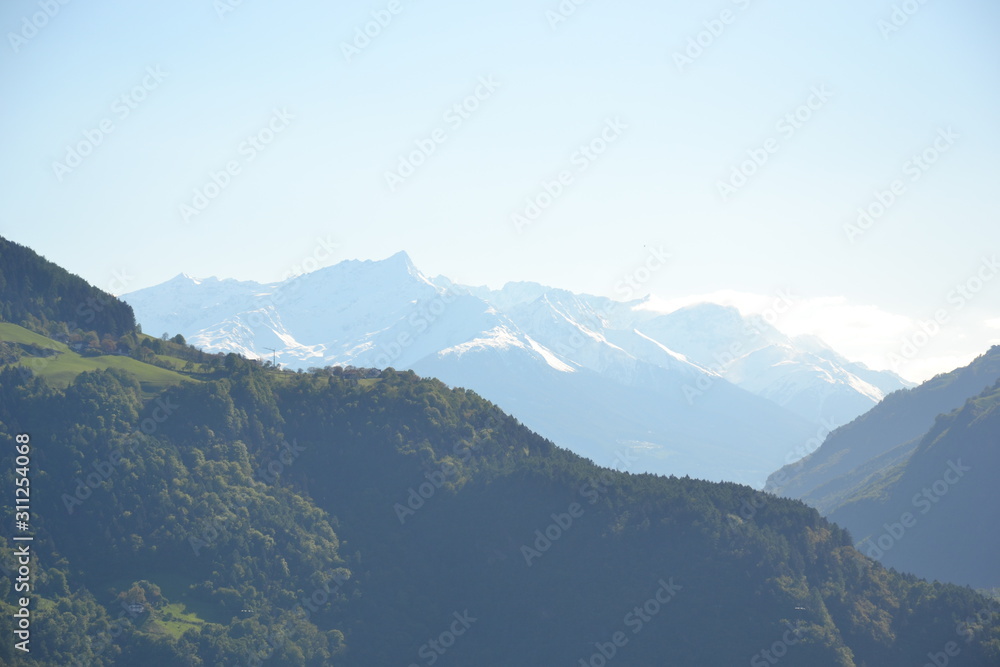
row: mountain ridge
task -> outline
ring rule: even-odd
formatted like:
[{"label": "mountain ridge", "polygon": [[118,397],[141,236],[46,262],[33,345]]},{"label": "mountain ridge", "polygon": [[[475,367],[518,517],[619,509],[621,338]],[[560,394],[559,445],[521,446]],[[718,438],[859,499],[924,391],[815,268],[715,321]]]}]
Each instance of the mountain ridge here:
[{"label": "mountain ridge", "polygon": [[[833,412],[850,418],[875,404],[881,391],[837,364],[850,363],[830,353],[826,359],[796,348],[791,340],[765,322],[748,319],[732,308],[707,303],[664,316],[641,308],[642,301],[621,302],[528,282],[510,282],[498,290],[458,285],[444,277],[426,278],[403,252],[384,260],[348,260],[280,283],[205,287],[205,298],[198,297],[198,287],[156,286],[125,295],[151,330],[179,331],[188,340],[208,351],[234,351],[252,358],[271,358],[270,347],[278,361],[295,368],[341,365],[411,368],[458,386],[471,387],[510,411],[527,410],[518,414],[534,429],[588,455],[609,456],[607,439],[595,435],[608,429],[572,425],[578,418],[571,406],[584,403],[623,434],[617,439],[642,443],[643,470],[668,474],[678,472],[763,485],[767,473],[785,462],[786,453],[797,450]],[[751,353],[771,343],[767,361],[735,359],[719,365],[712,358],[718,349],[730,349],[737,334]],[[705,404],[722,398],[732,403],[732,412],[745,415],[740,431],[717,418]],[[718,338],[712,351],[694,343],[713,319],[725,319],[727,335]],[[697,451],[705,445],[735,454],[739,465],[719,456],[714,467]],[[553,395],[569,395],[557,414],[537,407],[553,403]],[[900,378],[882,373],[882,385],[905,384]],[[643,408],[638,410],[619,405],[624,394]],[[545,393],[527,377],[545,377]],[[759,410],[758,396],[779,408]],[[745,440],[754,451],[738,452],[740,442]]]},{"label": "mountain ridge", "polygon": [[[924,581],[886,569],[854,549],[849,534],[805,505],[738,485],[602,468],[547,440],[478,395],[408,371],[332,367],[301,374],[231,354],[208,354],[185,344],[181,335],[165,341],[132,331],[118,340],[132,356],[104,354],[94,360],[128,359],[123,368],[72,368],[68,383],[53,384],[30,369],[64,347],[5,322],[0,335],[26,345],[0,360],[0,438],[31,442],[33,556],[30,657],[15,657],[11,642],[0,642],[0,662],[44,667],[257,664],[264,661],[306,667],[412,663],[415,658],[447,665],[596,664],[612,655],[620,665],[762,663],[781,652],[784,665],[912,665],[961,643],[963,664],[990,665],[1000,659],[1000,627],[993,602],[966,588]],[[18,565],[14,542],[2,540],[0,552],[0,627],[12,637],[16,619],[11,597]],[[143,389],[138,376],[144,368],[174,367],[178,381]],[[2,507],[6,525],[13,525],[13,509]],[[1,476],[14,489],[14,466]],[[547,366],[533,365],[555,377],[568,376]],[[627,452],[613,467],[630,467]]]},{"label": "mountain ridge", "polygon": [[[938,416],[952,412],[1000,378],[1000,346],[995,346],[964,367],[938,375],[916,387],[891,393],[875,408],[851,422],[836,429],[818,449],[807,458],[787,465],[773,474],[766,489],[775,493],[802,500],[826,513],[842,498],[838,494],[828,499],[823,493],[824,486],[838,480],[842,487],[850,488],[858,482],[851,477],[851,472],[898,447],[909,446],[911,450],[932,425]],[[783,484],[775,482],[780,475]]]}]

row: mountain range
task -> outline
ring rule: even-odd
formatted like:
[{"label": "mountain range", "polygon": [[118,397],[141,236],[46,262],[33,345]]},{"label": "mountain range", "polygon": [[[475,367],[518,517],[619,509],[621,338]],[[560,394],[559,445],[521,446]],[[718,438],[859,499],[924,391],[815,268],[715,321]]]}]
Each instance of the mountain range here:
[{"label": "mountain range", "polygon": [[813,454],[774,473],[768,480],[768,491],[806,502],[851,531],[862,551],[888,565],[926,577],[984,588],[1000,587],[1000,541],[997,531],[977,528],[1000,524],[1000,508],[993,480],[1000,465],[1000,346],[995,346],[966,366],[935,377],[913,389],[896,391],[863,416],[834,431]]},{"label": "mountain range", "polygon": [[734,308],[705,302],[664,314],[650,309],[645,299],[623,302],[525,282],[508,284],[501,289],[458,285],[443,277],[429,278],[418,270],[404,252],[380,261],[346,261],[274,284],[213,278],[197,279],[182,274],[167,282],[122,296],[148,331],[177,333],[208,352],[236,352],[249,358],[274,359],[284,367],[302,369],[332,365],[408,369],[477,391],[544,435],[601,464],[625,461],[630,470],[738,481],[761,487],[770,471],[803,455],[831,429],[867,411],[891,391],[910,385],[897,375],[848,361],[816,337],[787,337],[761,317],[746,317]]},{"label": "mountain range", "polygon": [[[541,437],[475,393],[406,371],[333,367],[298,373],[234,354],[208,354],[176,336],[166,340],[141,333],[127,305],[2,238],[0,253],[16,259],[19,288],[7,291],[0,331],[0,438],[6,463],[0,475],[5,491],[30,488],[31,508],[0,505],[1,523],[31,542],[0,539],[0,665],[124,667],[139,665],[286,665],[297,667],[392,665],[623,665],[765,665],[863,667],[931,664],[996,665],[1000,657],[1000,629],[996,601],[961,586],[929,582],[887,568],[853,547],[851,535],[804,504],[735,484],[618,471],[598,466]],[[996,431],[994,397],[985,394],[972,410],[939,422],[935,439],[952,459],[983,451]],[[988,476],[974,474],[961,459],[954,488],[991,494]],[[982,444],[958,450],[944,435],[981,428]],[[90,321],[65,319],[95,305],[101,309]],[[14,281],[0,262],[0,289]]]}]

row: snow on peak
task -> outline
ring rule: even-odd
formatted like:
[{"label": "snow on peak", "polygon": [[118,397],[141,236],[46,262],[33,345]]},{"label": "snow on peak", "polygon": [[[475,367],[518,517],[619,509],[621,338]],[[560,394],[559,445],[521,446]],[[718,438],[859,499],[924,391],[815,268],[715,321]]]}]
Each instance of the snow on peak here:
[{"label": "snow on peak", "polygon": [[502,350],[510,348],[524,348],[525,344],[520,341],[515,333],[505,326],[497,326],[487,331],[483,332],[482,335],[460,344],[452,346],[441,351],[439,355],[455,355],[460,357],[469,352],[475,350],[487,349]]},{"label": "snow on peak", "polygon": [[191,285],[201,285],[204,280],[182,272],[165,282],[164,285],[184,286]]},{"label": "snow on peak", "polygon": [[419,270],[412,261],[409,255],[404,251],[400,251],[383,260],[372,262],[375,266],[381,268],[383,267],[396,274],[416,279],[418,282],[437,287],[433,281],[432,281]]},{"label": "snow on peak", "polygon": [[575,369],[561,360],[549,350],[527,335],[525,337],[532,349],[540,355],[550,367],[562,372],[575,372]]},{"label": "snow on peak", "polygon": [[401,367],[423,364],[431,373],[442,370],[433,364],[461,362],[475,384],[487,380],[475,374],[502,359],[504,368],[532,369],[547,368],[578,378],[597,376],[629,387],[650,386],[655,377],[689,382],[704,377],[721,378],[813,421],[835,407],[846,419],[860,413],[903,384],[898,377],[850,362],[814,335],[789,338],[759,316],[743,316],[738,308],[711,302],[694,303],[667,313],[635,307],[644,300],[621,302],[605,297],[577,293],[532,282],[509,282],[499,289],[458,285],[442,275],[429,280],[403,250],[380,260],[348,260],[282,281],[267,284],[216,278],[199,279],[183,273],[161,285],[125,295],[143,326],[152,331],[176,332],[211,351],[233,350],[255,357],[264,346],[279,348],[278,360],[294,367],[340,363]]}]

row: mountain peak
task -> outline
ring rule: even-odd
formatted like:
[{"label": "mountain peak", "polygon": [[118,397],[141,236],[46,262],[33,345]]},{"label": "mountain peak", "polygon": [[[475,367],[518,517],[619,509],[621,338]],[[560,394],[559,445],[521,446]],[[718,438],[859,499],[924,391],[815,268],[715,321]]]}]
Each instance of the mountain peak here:
[{"label": "mountain peak", "polygon": [[313,284],[323,285],[330,281],[334,284],[340,284],[344,281],[353,281],[372,282],[378,285],[397,284],[396,281],[413,279],[420,283],[433,284],[413,263],[406,251],[400,251],[383,259],[347,259],[298,277],[308,277]]},{"label": "mountain peak", "polygon": [[183,272],[181,272],[168,281],[167,284],[187,284],[200,285],[203,281],[202,279],[195,277]]},{"label": "mountain peak", "polygon": [[801,334],[794,337],[793,340],[798,346],[810,352],[817,353],[825,353],[836,352],[823,339],[816,335],[812,334]]},{"label": "mountain peak", "polygon": [[374,262],[387,267],[395,271],[399,271],[428,285],[435,286],[433,282],[417,268],[406,251],[401,250],[383,260]]},{"label": "mountain peak", "polygon": [[400,264],[410,269],[417,270],[408,254],[405,250],[401,250],[381,261],[386,263],[395,264]]},{"label": "mountain peak", "polygon": [[731,305],[727,305],[711,302],[700,302],[678,308],[674,313],[688,313],[697,314],[701,316],[711,316],[720,318],[737,319],[743,319],[739,309]]}]

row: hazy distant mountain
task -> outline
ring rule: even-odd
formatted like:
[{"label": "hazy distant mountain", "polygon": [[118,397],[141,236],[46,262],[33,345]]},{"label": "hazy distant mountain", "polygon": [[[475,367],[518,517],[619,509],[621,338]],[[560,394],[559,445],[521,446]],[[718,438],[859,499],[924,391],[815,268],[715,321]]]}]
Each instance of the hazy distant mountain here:
[{"label": "hazy distant mountain", "polygon": [[[816,432],[820,419],[842,424],[876,404],[885,392],[906,385],[899,377],[850,363],[817,341],[793,341],[765,323],[745,319],[734,309],[705,303],[665,315],[646,310],[639,301],[625,303],[530,283],[511,283],[499,290],[457,285],[442,276],[431,280],[415,268],[405,252],[381,261],[348,261],[280,283],[268,284],[179,276],[163,284],[125,295],[146,331],[179,333],[206,351],[235,351],[252,358],[270,358],[272,347],[279,363],[295,368],[343,365],[409,368],[482,393],[537,431],[603,464],[626,458],[630,469],[732,480],[758,485]],[[715,357],[739,341],[741,353],[732,360]]]},{"label": "hazy distant mountain", "polygon": [[851,531],[859,550],[884,564],[925,578],[986,588],[1000,587],[1000,489],[995,481],[1000,466],[1000,385],[999,381],[981,394],[968,400],[962,408],[937,418],[930,429],[919,441],[910,455],[870,479],[827,516]]},{"label": "hazy distant mountain", "polygon": [[834,432],[813,455],[772,474],[766,490],[807,502],[832,520],[850,530],[860,550],[887,565],[928,578],[981,587],[1000,587],[1000,537],[994,527],[1000,522],[1000,491],[995,482],[1000,460],[1000,348],[996,346],[966,367],[938,376],[914,389],[895,392],[866,414]]},{"label": "hazy distant mountain", "polygon": [[895,465],[907,459],[938,416],[953,411],[1000,379],[1000,346],[996,346],[965,367],[935,377],[915,388],[890,394],[877,406],[851,423],[834,431],[816,451],[803,460],[784,467],[769,478],[767,490],[807,502],[825,514],[830,512],[847,498],[886,475]]},{"label": "hazy distant mountain", "polygon": [[866,411],[890,392],[911,385],[894,373],[887,371],[872,371],[860,363],[850,362],[814,336],[788,337],[760,318],[744,318],[735,308],[706,303],[684,308],[640,324],[642,330],[693,361],[717,372],[740,387],[766,398],[812,421],[826,420],[841,425]]}]

